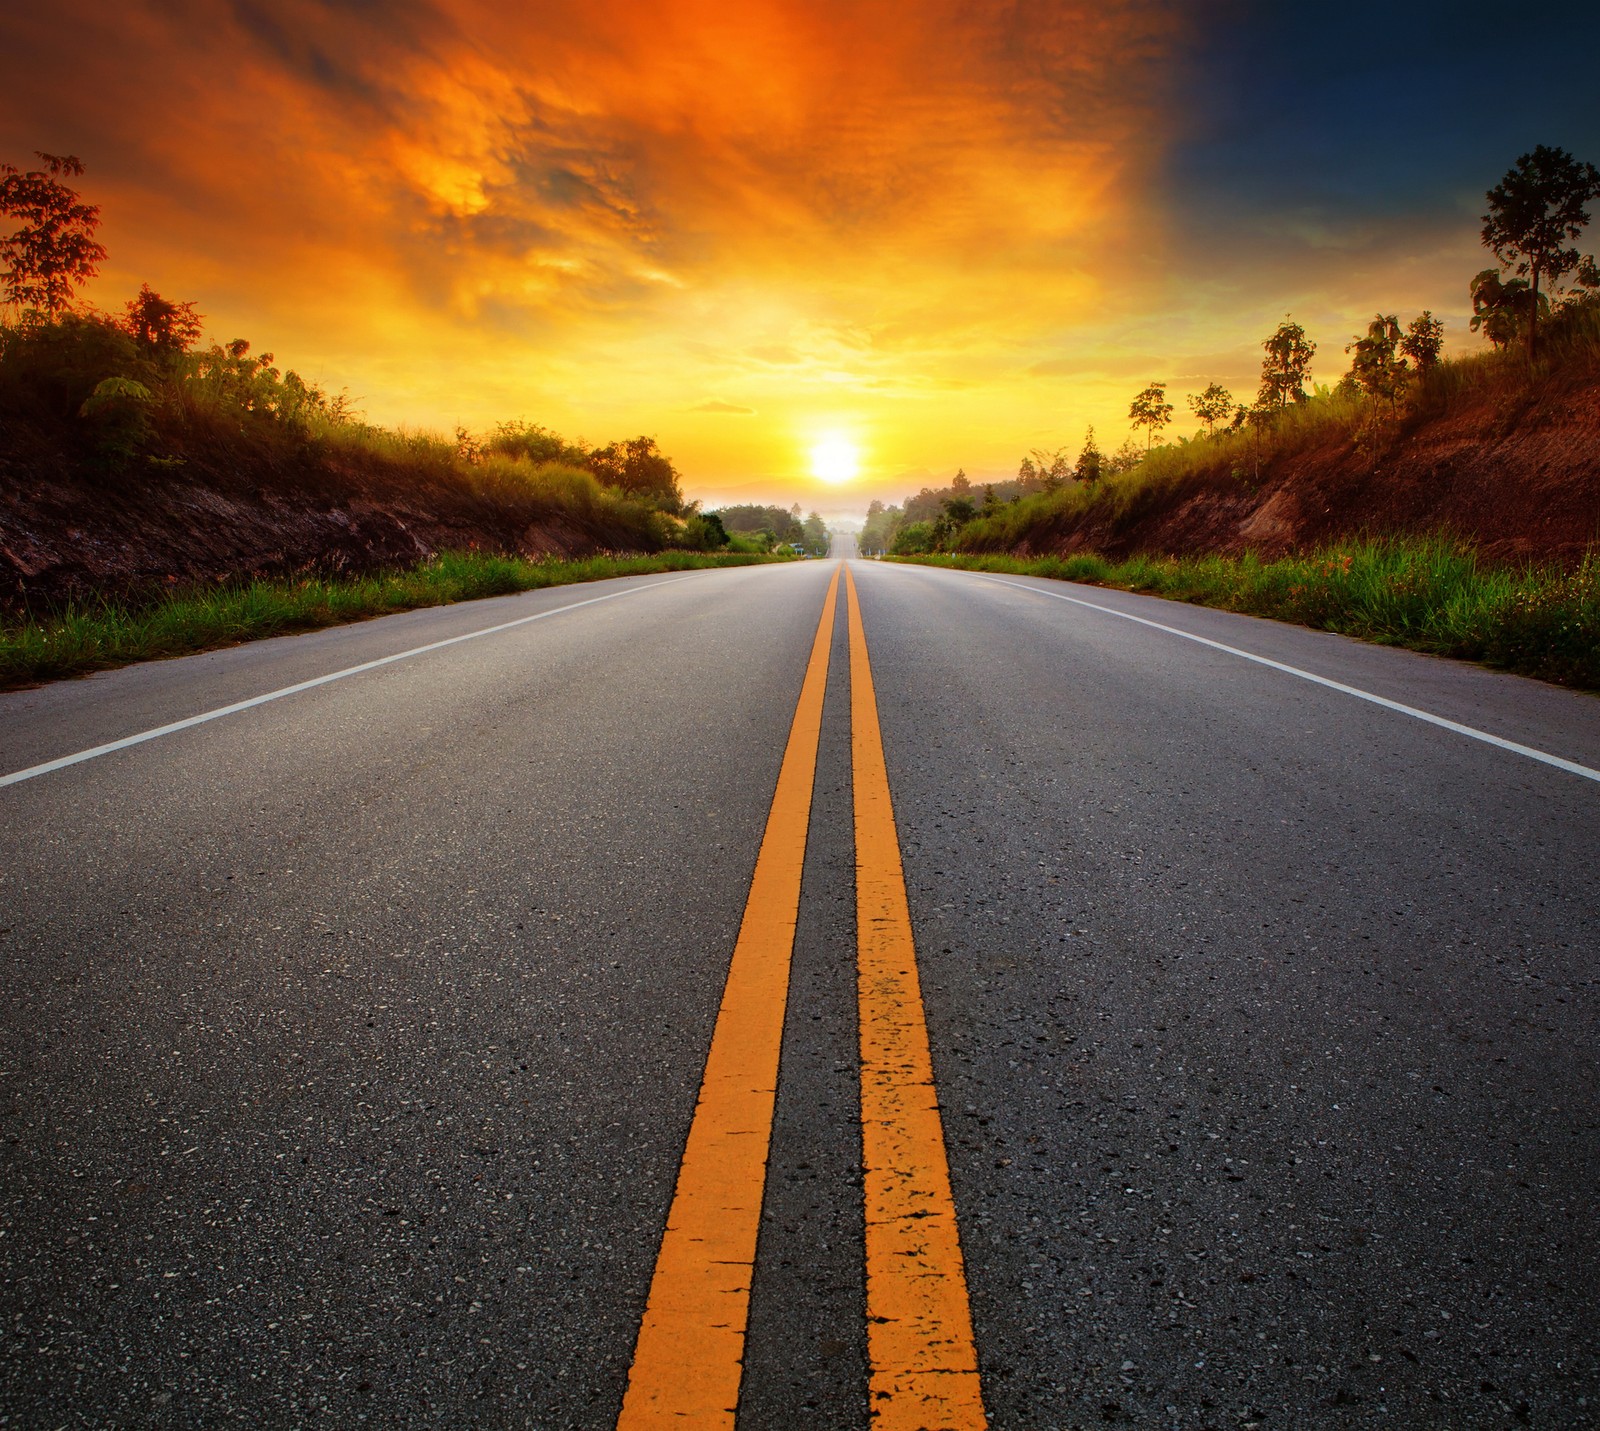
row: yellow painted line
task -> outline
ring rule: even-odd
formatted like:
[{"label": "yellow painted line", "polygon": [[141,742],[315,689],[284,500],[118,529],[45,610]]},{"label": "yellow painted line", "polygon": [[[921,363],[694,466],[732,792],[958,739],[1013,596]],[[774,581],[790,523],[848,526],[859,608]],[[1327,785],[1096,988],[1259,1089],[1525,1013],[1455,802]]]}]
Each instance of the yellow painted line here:
[{"label": "yellow painted line", "polygon": [[839,579],[837,568],[827,592],[765,830],[642,1323],[618,1426],[620,1431],[662,1427],[733,1428],[741,1379],[749,1300],[769,1150],[781,1043]]},{"label": "yellow painted line", "polygon": [[859,598],[847,567],[855,820],[862,1112],[870,1407],[874,1431],[966,1431],[986,1427],[964,1269],[921,995],[901,859]]}]

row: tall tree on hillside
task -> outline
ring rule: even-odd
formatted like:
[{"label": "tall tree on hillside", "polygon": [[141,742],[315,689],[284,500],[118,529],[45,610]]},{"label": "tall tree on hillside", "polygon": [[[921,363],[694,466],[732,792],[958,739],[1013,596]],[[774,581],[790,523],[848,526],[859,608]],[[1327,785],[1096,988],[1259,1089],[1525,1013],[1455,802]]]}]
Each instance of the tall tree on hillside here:
[{"label": "tall tree on hillside", "polygon": [[1148,451],[1154,437],[1171,421],[1174,406],[1165,400],[1165,383],[1152,383],[1137,395],[1130,406],[1129,417],[1134,428],[1145,427],[1147,437],[1146,450]]},{"label": "tall tree on hillside", "polygon": [[1419,375],[1424,376],[1438,365],[1442,350],[1444,323],[1425,309],[1422,314],[1410,323],[1400,343],[1400,349],[1413,363]]},{"label": "tall tree on hillside", "polygon": [[1058,449],[1053,452],[1043,449],[1032,449],[1030,455],[1039,484],[1043,491],[1056,491],[1072,475],[1072,462],[1064,449]]},{"label": "tall tree on hillside", "polygon": [[1304,386],[1317,345],[1306,336],[1304,328],[1287,316],[1273,334],[1263,341],[1264,356],[1257,406],[1279,410],[1287,407],[1290,402],[1305,402]]},{"label": "tall tree on hillside", "polygon": [[1345,348],[1352,356],[1352,372],[1358,385],[1374,402],[1387,401],[1392,409],[1404,385],[1408,369],[1406,359],[1398,355],[1398,350],[1404,336],[1396,316],[1379,314],[1369,325],[1366,335],[1355,339]]},{"label": "tall tree on hillside", "polygon": [[1233,410],[1233,398],[1230,392],[1213,381],[1201,394],[1189,396],[1188,403],[1198,419],[1205,425],[1208,436],[1214,436],[1216,424],[1230,416]]},{"label": "tall tree on hillside", "polygon": [[1554,283],[1580,263],[1579,251],[1571,245],[1591,218],[1584,206],[1600,196],[1600,170],[1560,149],[1542,145],[1520,157],[1498,186],[1487,193],[1488,211],[1483,217],[1482,242],[1492,251],[1501,266],[1529,279],[1533,297],[1526,334],[1528,360],[1534,360],[1541,278]]},{"label": "tall tree on hillside", "polygon": [[1074,466],[1074,476],[1077,481],[1091,484],[1098,481],[1103,473],[1105,459],[1095,440],[1094,430],[1091,424],[1087,429],[1083,447]]},{"label": "tall tree on hillside", "polygon": [[94,276],[107,254],[94,237],[99,220],[99,207],[82,203],[79,194],[61,181],[62,176],[78,177],[85,171],[81,162],[73,155],[59,156],[36,152],[46,169],[21,171],[9,164],[0,164],[0,216],[22,220],[22,228],[0,240],[0,291],[6,304],[52,317],[71,306],[75,289]]}]

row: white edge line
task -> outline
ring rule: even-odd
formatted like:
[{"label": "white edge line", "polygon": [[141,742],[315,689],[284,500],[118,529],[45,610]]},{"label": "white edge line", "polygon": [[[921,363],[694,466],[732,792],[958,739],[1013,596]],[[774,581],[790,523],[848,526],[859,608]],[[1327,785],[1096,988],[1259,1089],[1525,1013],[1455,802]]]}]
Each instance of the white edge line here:
[{"label": "white edge line", "polygon": [[16,784],[92,759],[156,739],[380,667],[591,605],[636,594],[684,579],[696,573],[684,573],[656,582],[590,598],[427,644],[339,670],[53,760],[0,776],[0,787]]},{"label": "white edge line", "polygon": [[1600,770],[1524,745],[1308,671],[1158,622],[1060,592],[980,572],[964,571],[965,575],[1074,604],[1182,638],[1400,713],[1452,732],[1528,758],[1592,781],[1600,782]]}]

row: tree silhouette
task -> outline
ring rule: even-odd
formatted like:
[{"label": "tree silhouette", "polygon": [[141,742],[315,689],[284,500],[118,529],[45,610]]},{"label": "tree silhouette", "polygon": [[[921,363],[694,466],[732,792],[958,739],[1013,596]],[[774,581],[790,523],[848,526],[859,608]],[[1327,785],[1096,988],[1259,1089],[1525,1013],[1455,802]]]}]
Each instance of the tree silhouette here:
[{"label": "tree silhouette", "polygon": [[1352,372],[1359,386],[1375,403],[1386,399],[1392,408],[1405,382],[1408,369],[1406,359],[1396,355],[1403,337],[1397,316],[1379,314],[1369,325],[1366,336],[1355,339],[1345,350],[1352,355]]},{"label": "tree silhouette", "polygon": [[0,260],[6,265],[0,273],[0,288],[6,304],[52,317],[71,306],[75,288],[94,277],[107,252],[94,238],[99,212],[98,206],[83,204],[78,193],[60,181],[62,175],[77,177],[85,171],[76,156],[58,156],[35,151],[46,169],[22,172],[9,164],[0,164],[0,215],[23,221],[23,227],[0,241]]},{"label": "tree silhouette", "polygon": [[[1033,465],[1033,473],[1043,491],[1056,491],[1072,474],[1072,464],[1064,449],[1058,449],[1053,452],[1042,449],[1032,449],[1030,455]],[[1019,477],[1025,477],[1027,473],[1019,472]]]},{"label": "tree silhouette", "polygon": [[1074,469],[1074,477],[1078,482],[1093,483],[1100,479],[1104,466],[1104,456],[1096,444],[1093,426],[1088,426],[1083,447],[1077,459]]},{"label": "tree silhouette", "polygon": [[1130,406],[1129,416],[1134,428],[1143,427],[1147,430],[1147,452],[1155,435],[1172,420],[1173,405],[1165,400],[1165,383],[1152,383],[1137,395]]},{"label": "tree silhouette", "polygon": [[1257,406],[1265,408],[1284,409],[1290,401],[1301,402],[1306,400],[1304,383],[1309,374],[1310,362],[1316,351],[1316,344],[1308,339],[1302,326],[1286,317],[1272,335],[1263,342],[1264,356]]},{"label": "tree silhouette", "polygon": [[1419,375],[1425,375],[1438,365],[1442,349],[1444,326],[1443,321],[1435,318],[1429,310],[1425,311],[1408,325],[1405,337],[1401,339],[1400,349],[1414,364]]},{"label": "tree silhouette", "polygon": [[1203,392],[1188,398],[1188,404],[1206,428],[1208,436],[1213,436],[1218,422],[1228,418],[1233,411],[1233,398],[1230,392],[1213,381]]},{"label": "tree silhouette", "polygon": [[127,303],[124,327],[146,349],[163,356],[180,354],[187,351],[202,333],[202,318],[193,302],[174,302],[163,298],[147,285],[143,284],[137,297]]},{"label": "tree silhouette", "polygon": [[1503,267],[1529,279],[1532,295],[1526,331],[1528,360],[1534,359],[1541,277],[1554,282],[1579,264],[1580,254],[1571,244],[1590,220],[1585,205],[1600,196],[1600,172],[1593,164],[1577,161],[1567,151],[1542,145],[1520,157],[1498,186],[1487,193],[1488,213],[1483,216],[1482,240]]},{"label": "tree silhouette", "polygon": [[1548,300],[1544,294],[1535,295],[1527,280],[1519,278],[1503,280],[1498,269],[1490,267],[1476,275],[1469,286],[1474,313],[1469,325],[1472,331],[1482,331],[1495,348],[1504,348],[1531,323],[1535,309],[1541,317],[1548,315]]}]

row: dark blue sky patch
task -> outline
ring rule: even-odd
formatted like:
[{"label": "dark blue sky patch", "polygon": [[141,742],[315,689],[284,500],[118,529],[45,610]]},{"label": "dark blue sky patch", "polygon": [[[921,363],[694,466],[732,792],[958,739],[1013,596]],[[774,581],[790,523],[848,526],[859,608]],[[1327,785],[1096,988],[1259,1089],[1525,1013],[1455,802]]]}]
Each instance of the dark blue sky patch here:
[{"label": "dark blue sky patch", "polygon": [[1168,154],[1168,191],[1179,213],[1225,228],[1233,216],[1248,224],[1251,215],[1291,209],[1334,228],[1387,217],[1456,215],[1475,224],[1486,192],[1522,153],[1542,142],[1600,161],[1593,7],[1558,0],[1537,13],[1473,4],[1348,3],[1324,7],[1228,0],[1194,21],[1193,42],[1180,64],[1174,89],[1176,142]]}]

